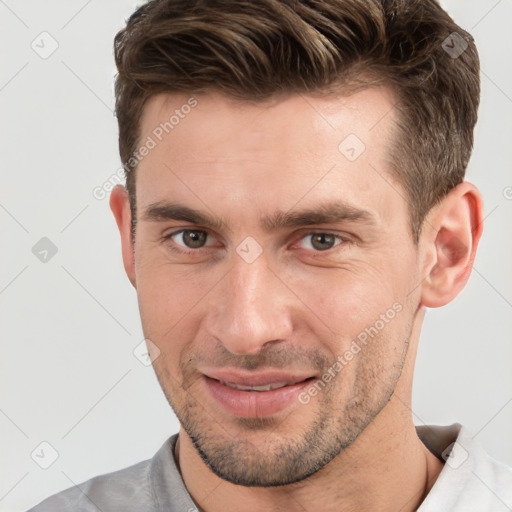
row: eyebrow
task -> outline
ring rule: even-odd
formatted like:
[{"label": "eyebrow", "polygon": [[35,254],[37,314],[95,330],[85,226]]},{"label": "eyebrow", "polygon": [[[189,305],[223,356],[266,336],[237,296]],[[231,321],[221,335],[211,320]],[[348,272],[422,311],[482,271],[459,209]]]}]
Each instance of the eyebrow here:
[{"label": "eyebrow", "polygon": [[289,228],[319,224],[325,224],[347,222],[362,223],[370,225],[376,225],[377,221],[376,216],[370,212],[342,202],[329,202],[312,208],[294,211],[289,211],[283,212],[279,211],[270,216],[262,218],[262,223],[265,229],[269,231],[275,230],[281,228]]},{"label": "eyebrow", "polygon": [[145,210],[142,219],[145,221],[159,221],[176,220],[188,222],[193,224],[202,225],[211,229],[218,230],[228,230],[227,224],[222,220],[210,215],[180,204],[171,202],[160,201],[160,202],[150,204]]},{"label": "eyebrow", "polygon": [[[346,222],[365,224],[372,226],[377,225],[377,218],[373,213],[342,202],[329,202],[312,208],[290,211],[278,211],[268,216],[263,214],[260,219],[263,229],[270,232],[274,230],[320,224],[328,224]],[[145,221],[161,221],[176,220],[183,221],[220,231],[229,231],[228,224],[222,219],[175,202],[161,201],[148,205],[141,218]]]}]

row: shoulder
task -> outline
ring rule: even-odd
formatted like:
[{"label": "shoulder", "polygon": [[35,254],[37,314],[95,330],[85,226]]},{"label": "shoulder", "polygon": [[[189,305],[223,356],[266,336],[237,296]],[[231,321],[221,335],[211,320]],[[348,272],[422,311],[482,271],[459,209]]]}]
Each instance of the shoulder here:
[{"label": "shoulder", "polygon": [[463,447],[466,440],[466,448],[468,459],[470,459],[467,472],[468,476],[464,489],[463,494],[467,499],[461,500],[461,506],[468,506],[477,499],[481,500],[481,505],[489,507],[488,510],[509,512],[512,508],[512,467],[508,466],[492,457],[484,450],[482,446],[471,437],[468,432],[463,429],[460,443]]},{"label": "shoulder", "polygon": [[[480,512],[489,510],[495,512],[510,512],[512,508],[512,468],[496,460],[488,454],[471,433],[459,424],[450,427],[451,432],[455,431],[455,435],[449,444],[439,444],[443,448],[442,457],[445,461],[445,465],[431,491],[420,508],[420,512],[432,512],[442,510],[448,510],[454,512]],[[436,432],[441,432],[440,427],[429,427]]]},{"label": "shoulder", "polygon": [[150,461],[144,461],[133,466],[111,473],[95,477],[85,482],[65,490],[48,498],[28,512],[57,512],[78,511],[82,512],[97,511],[107,512],[120,510],[122,506],[127,504],[139,506],[141,511],[146,509],[142,507],[142,500],[148,497],[148,476]]},{"label": "shoulder", "polygon": [[[134,510],[138,512],[152,512],[160,509],[160,499],[158,495],[161,491],[162,469],[173,476],[172,480],[177,480],[179,475],[172,454],[172,443],[175,442],[176,436],[172,436],[164,444],[153,458],[115,472],[97,476],[83,483],[74,486],[50,497],[27,512],[92,512],[114,512]],[[168,488],[164,491],[168,494],[173,494],[177,489]]]}]

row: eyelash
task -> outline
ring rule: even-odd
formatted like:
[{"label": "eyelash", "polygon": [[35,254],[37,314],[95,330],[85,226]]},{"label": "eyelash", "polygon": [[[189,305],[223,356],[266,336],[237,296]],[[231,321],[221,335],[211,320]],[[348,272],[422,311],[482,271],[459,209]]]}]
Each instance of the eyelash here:
[{"label": "eyelash", "polygon": [[[163,236],[161,240],[173,242],[169,246],[170,249],[180,254],[187,255],[198,253],[200,249],[208,248],[210,246],[205,246],[195,249],[186,249],[172,241],[172,238],[178,234],[190,231],[197,231],[206,233],[208,237],[212,235],[207,230],[201,229],[192,229],[181,229],[170,233]],[[338,234],[327,231],[316,230],[318,231],[311,231],[304,234],[298,238],[298,242],[306,238],[306,237],[318,234],[322,234],[335,237],[339,242],[331,248],[323,251],[317,250],[312,250],[316,254],[328,253],[337,247],[351,243],[351,240]],[[303,249],[307,251],[312,249]]]}]

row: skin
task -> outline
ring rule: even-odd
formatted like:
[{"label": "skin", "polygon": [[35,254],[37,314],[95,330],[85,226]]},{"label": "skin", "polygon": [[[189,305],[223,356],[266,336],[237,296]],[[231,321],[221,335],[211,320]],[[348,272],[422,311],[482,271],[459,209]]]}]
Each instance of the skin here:
[{"label": "skin", "polygon": [[[395,124],[394,98],[386,88],[372,88],[350,95],[331,97],[292,96],[263,104],[236,102],[214,92],[196,96],[198,104],[139,164],[136,179],[137,224],[134,246],[130,235],[131,213],[125,188],[117,186],[111,194],[111,207],[120,230],[125,270],[137,293],[144,334],[161,351],[153,364],[160,383],[181,424],[176,457],[185,483],[199,510],[210,512],[269,510],[415,511],[433,485],[443,465],[418,439],[412,419],[411,394],[414,363],[425,308],[446,305],[462,290],[469,276],[482,229],[482,201],[478,189],[467,181],[460,184],[428,213],[418,246],[411,239],[406,191],[391,176],[386,162]],[[252,418],[227,413],[207,391],[202,374],[212,368],[263,369],[276,368],[320,378],[350,347],[352,341],[397,304],[402,308],[307,404],[296,401],[275,414]],[[338,201],[367,212],[371,222],[347,218],[288,226],[264,226],[262,219],[275,217],[276,212],[319,211],[323,205]],[[141,142],[188,100],[187,95],[157,95],[146,104],[141,122]],[[151,205],[175,202],[223,221],[225,225],[211,228],[199,223],[147,215]],[[367,147],[352,163],[337,148],[349,134],[355,134]],[[250,235],[263,251],[251,264],[242,258],[235,248]],[[207,233],[204,247],[186,248],[191,235],[200,236]],[[328,233],[336,237],[313,237],[312,233]],[[187,238],[177,232],[188,228]]]}]

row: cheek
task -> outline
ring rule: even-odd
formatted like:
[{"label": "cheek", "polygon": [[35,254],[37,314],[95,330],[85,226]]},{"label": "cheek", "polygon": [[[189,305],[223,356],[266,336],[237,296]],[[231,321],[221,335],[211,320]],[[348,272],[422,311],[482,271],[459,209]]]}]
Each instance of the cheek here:
[{"label": "cheek", "polygon": [[137,266],[137,293],[141,318],[145,334],[149,338],[153,337],[158,340],[174,337],[174,332],[182,328],[182,321],[190,312],[204,294],[204,286],[191,276],[189,271],[186,273],[178,272],[175,266],[157,261],[153,262],[147,259],[144,264]]},{"label": "cheek", "polygon": [[379,266],[360,261],[351,263],[343,268],[315,269],[310,269],[306,272],[290,274],[289,279],[290,287],[308,308],[314,312],[326,325],[345,340],[352,339],[362,331],[376,322],[381,314],[385,314],[396,302],[402,303],[404,286],[399,281],[399,276],[392,275]]},{"label": "cheek", "polygon": [[212,269],[198,269],[195,265],[183,266],[173,265],[156,257],[152,261],[148,258],[137,269],[137,292],[141,319],[145,338],[150,339],[160,350],[159,359],[154,363],[155,371],[166,387],[174,385],[179,378],[179,387],[189,379],[179,366],[183,361],[187,361],[196,341],[205,317],[208,313],[206,302],[215,286],[222,278],[222,274]]}]

